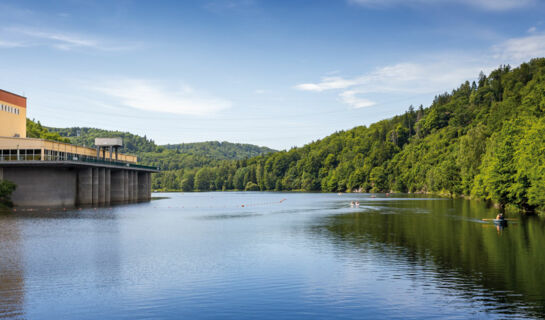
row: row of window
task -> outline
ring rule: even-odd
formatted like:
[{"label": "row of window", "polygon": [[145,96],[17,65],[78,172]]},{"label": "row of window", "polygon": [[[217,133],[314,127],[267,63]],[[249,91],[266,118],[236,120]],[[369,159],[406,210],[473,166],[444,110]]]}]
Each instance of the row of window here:
[{"label": "row of window", "polygon": [[0,111],[4,111],[12,113],[18,115],[20,114],[20,110],[18,108],[14,107],[8,105],[0,104]]},{"label": "row of window", "polygon": [[17,150],[14,149],[10,150],[0,150],[0,161],[6,161],[27,160],[41,160],[41,150],[39,149],[23,149]]},{"label": "row of window", "polygon": [[[0,150],[0,161],[6,161],[29,160],[41,160],[41,149],[12,149],[10,150]],[[96,159],[96,157],[92,157],[75,154],[71,153],[56,151],[48,150],[44,150],[44,160],[57,160],[61,161],[66,160],[81,160]]]}]

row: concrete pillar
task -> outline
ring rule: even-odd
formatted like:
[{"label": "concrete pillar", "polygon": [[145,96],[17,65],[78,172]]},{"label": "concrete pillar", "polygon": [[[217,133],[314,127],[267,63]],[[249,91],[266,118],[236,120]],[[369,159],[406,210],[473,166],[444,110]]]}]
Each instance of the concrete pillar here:
[{"label": "concrete pillar", "polygon": [[105,204],[108,205],[111,203],[111,169],[107,168],[106,170],[105,168]]},{"label": "concrete pillar", "polygon": [[124,193],[125,187],[124,171],[122,170],[114,170],[112,171],[111,172],[111,203],[119,203],[125,201]]},{"label": "concrete pillar", "polygon": [[77,185],[77,199],[76,201],[77,205],[89,205],[93,204],[93,168],[82,168],[78,170]]},{"label": "concrete pillar", "polygon": [[128,171],[129,181],[129,202],[133,202],[135,197],[134,192],[134,171],[130,170],[132,171]]},{"label": "concrete pillar", "polygon": [[4,180],[3,179],[3,168],[0,168],[0,181]]},{"label": "concrete pillar", "polygon": [[147,174],[148,178],[148,200],[151,200],[152,186],[152,178],[151,180],[152,174],[148,172]]},{"label": "concrete pillar", "polygon": [[98,205],[99,201],[99,177],[98,168],[93,168],[92,171],[92,177],[93,181],[92,194],[93,199],[92,202],[93,205]]},{"label": "concrete pillar", "polygon": [[139,180],[139,201],[147,201],[147,179],[146,172],[143,172],[139,173],[138,182]]},{"label": "concrete pillar", "polygon": [[138,201],[146,201],[147,199],[146,192],[147,186],[146,188],[147,178],[145,177],[146,173],[147,172],[137,172],[138,180]]},{"label": "concrete pillar", "polygon": [[146,200],[149,201],[151,200],[151,173],[147,172],[146,175]]},{"label": "concrete pillar", "polygon": [[124,185],[124,201],[126,202],[130,200],[129,195],[129,178],[128,171],[124,170],[123,169]]},{"label": "concrete pillar", "polygon": [[105,169],[103,168],[99,168],[98,174],[99,178],[99,186],[98,191],[99,199],[98,201],[99,205],[103,205],[105,202]]},{"label": "concrete pillar", "polygon": [[139,194],[138,190],[139,182],[138,175],[138,171],[133,171],[134,179],[134,201],[139,201]]}]

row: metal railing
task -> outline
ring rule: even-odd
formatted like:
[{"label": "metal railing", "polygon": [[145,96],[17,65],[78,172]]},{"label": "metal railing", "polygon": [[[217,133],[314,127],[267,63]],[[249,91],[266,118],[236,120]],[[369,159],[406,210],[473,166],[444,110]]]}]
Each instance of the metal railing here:
[{"label": "metal railing", "polygon": [[125,162],[105,160],[78,156],[79,155],[69,155],[57,157],[49,157],[43,160],[35,155],[31,156],[19,155],[19,158],[15,155],[5,155],[0,157],[0,162],[28,161],[41,161],[45,162],[54,161],[70,161],[100,164],[117,166],[121,167],[136,168],[154,170],[160,171],[158,167],[148,166]]}]

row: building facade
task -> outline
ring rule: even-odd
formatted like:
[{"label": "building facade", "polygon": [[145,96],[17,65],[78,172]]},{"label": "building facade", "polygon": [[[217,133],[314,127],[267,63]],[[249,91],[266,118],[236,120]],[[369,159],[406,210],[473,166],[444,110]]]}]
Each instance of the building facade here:
[{"label": "building facade", "polygon": [[27,101],[26,97],[20,96],[0,89],[0,137],[17,137],[26,138],[26,113]]},{"label": "building facade", "polygon": [[26,98],[0,89],[0,180],[8,180],[16,184],[17,188],[11,197],[16,206],[41,207],[105,206],[116,203],[147,201],[151,200],[151,173],[158,172],[157,168],[139,165],[135,155],[118,154],[117,148],[122,146],[122,139],[96,139],[97,149],[41,139],[26,138]]}]

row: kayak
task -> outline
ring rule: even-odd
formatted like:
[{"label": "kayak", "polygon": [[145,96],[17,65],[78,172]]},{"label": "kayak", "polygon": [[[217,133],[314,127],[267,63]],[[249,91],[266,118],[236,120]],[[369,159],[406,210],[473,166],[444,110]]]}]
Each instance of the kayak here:
[{"label": "kayak", "polygon": [[506,221],[508,220],[502,219],[495,219],[493,220],[494,224],[502,226],[506,226],[508,222]]}]

